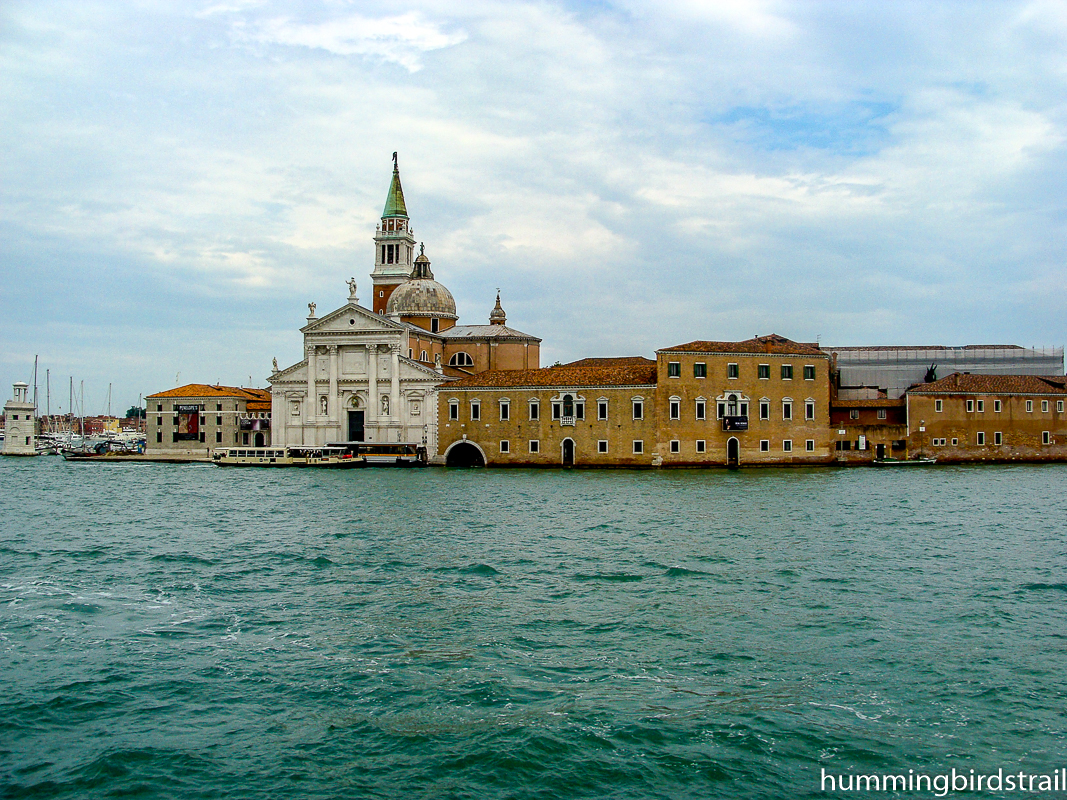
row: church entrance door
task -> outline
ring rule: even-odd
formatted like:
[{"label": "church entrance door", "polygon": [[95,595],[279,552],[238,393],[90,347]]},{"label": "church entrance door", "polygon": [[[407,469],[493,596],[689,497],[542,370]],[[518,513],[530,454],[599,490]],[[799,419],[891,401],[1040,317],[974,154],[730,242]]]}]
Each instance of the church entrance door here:
[{"label": "church entrance door", "polygon": [[348,413],[348,436],[347,441],[359,441],[361,442],[365,440],[364,425],[364,410],[350,410]]}]

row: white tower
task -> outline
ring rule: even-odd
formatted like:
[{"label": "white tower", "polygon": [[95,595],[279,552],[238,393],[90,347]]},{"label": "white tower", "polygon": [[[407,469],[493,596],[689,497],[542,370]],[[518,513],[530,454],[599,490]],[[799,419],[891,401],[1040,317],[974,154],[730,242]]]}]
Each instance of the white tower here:
[{"label": "white tower", "polygon": [[32,456],[37,455],[35,445],[35,433],[34,404],[28,400],[28,383],[18,382],[13,385],[14,399],[8,401],[5,407],[6,429],[2,455]]},{"label": "white tower", "polygon": [[375,267],[371,274],[373,291],[372,309],[379,314],[385,314],[390,296],[397,286],[407,281],[413,268],[415,240],[411,230],[398,169],[397,155],[394,151],[393,156],[394,167],[390,186],[381,221],[375,235]]}]

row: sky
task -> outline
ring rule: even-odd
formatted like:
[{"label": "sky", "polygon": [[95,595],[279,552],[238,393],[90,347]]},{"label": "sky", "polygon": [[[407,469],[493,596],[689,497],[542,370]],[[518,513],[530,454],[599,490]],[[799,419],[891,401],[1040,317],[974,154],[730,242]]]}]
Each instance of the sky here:
[{"label": "sky", "polygon": [[121,412],[145,395],[191,382],[265,386],[273,357],[284,367],[299,361],[308,302],[321,314],[345,304],[350,276],[368,305],[374,239],[397,150],[411,226],[467,324],[486,324],[498,287],[510,326],[542,338],[542,365],[589,356],[653,355],[655,349],[699,339],[738,340],[770,333],[830,345],[1007,343],[1051,348],[1067,340],[1067,5],[1063,2],[636,2],[362,2],[4,0],[0,13],[0,387],[32,379],[35,354],[42,412],[48,370],[52,412],[67,411],[71,378],[92,413]]}]

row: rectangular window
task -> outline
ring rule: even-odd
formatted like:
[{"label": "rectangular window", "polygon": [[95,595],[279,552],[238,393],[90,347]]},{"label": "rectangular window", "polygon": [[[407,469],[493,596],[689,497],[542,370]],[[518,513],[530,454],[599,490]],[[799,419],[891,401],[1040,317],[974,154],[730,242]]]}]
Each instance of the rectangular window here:
[{"label": "rectangular window", "polygon": [[577,420],[584,420],[584,402],[576,402],[574,406],[574,415]]},{"label": "rectangular window", "polygon": [[539,453],[539,440],[529,440],[529,453]]},{"label": "rectangular window", "polygon": [[174,415],[173,419],[173,423],[171,423],[175,426],[179,426],[179,417]]},{"label": "rectangular window", "polygon": [[670,451],[672,454],[676,454],[680,452],[680,440],[670,440]]},{"label": "rectangular window", "polygon": [[770,404],[766,401],[761,401],[759,405],[759,418],[762,420],[769,420],[769,410]]},{"label": "rectangular window", "polygon": [[608,440],[598,440],[598,453],[605,454],[608,452]]},{"label": "rectangular window", "polygon": [[694,363],[694,378],[706,378],[707,370],[706,363],[702,362]]},{"label": "rectangular window", "polygon": [[157,412],[161,412],[163,411],[163,407],[161,403],[160,403],[158,404],[157,405]]},{"label": "rectangular window", "polygon": [[935,399],[935,412],[940,413],[943,411],[943,401],[940,399]]},{"label": "rectangular window", "polygon": [[994,412],[1000,413],[1002,409],[1002,405],[1001,400],[994,400]]},{"label": "rectangular window", "polygon": [[723,418],[726,414],[726,404],[722,402],[717,404],[717,418],[719,419]]},{"label": "rectangular window", "polygon": [[1048,413],[1049,409],[1049,401],[1045,400],[1041,400],[1041,409],[1042,413]]},{"label": "rectangular window", "polygon": [[1047,445],[1051,443],[1051,435],[1049,431],[1042,431],[1042,444]]},{"label": "rectangular window", "polygon": [[886,409],[882,408],[877,410],[877,419],[882,420],[887,420],[887,413]]},{"label": "rectangular window", "polygon": [[643,454],[643,440],[635,440],[632,442],[633,452],[635,454]]},{"label": "rectangular window", "polygon": [[470,417],[472,421],[480,421],[480,401],[472,401],[470,407]]},{"label": "rectangular window", "polygon": [[431,332],[435,333],[439,332],[439,318],[431,318]]},{"label": "rectangular window", "polygon": [[672,399],[669,404],[669,418],[672,420],[676,420],[680,419],[680,400]]},{"label": "rectangular window", "polygon": [[985,445],[985,432],[976,432],[976,444],[980,446]]},{"label": "rectangular window", "polygon": [[783,452],[792,452],[792,440],[783,440]]},{"label": "rectangular window", "polygon": [[408,358],[411,359],[413,358],[413,348],[409,348]]},{"label": "rectangular window", "polygon": [[769,452],[769,440],[760,440],[759,447],[761,452]]},{"label": "rectangular window", "polygon": [[706,452],[706,444],[705,440],[696,440],[696,453],[702,453]]},{"label": "rectangular window", "polygon": [[1033,409],[1033,400],[1025,400],[1025,409],[1027,413],[1032,413]]},{"label": "rectangular window", "polygon": [[790,364],[783,364],[781,367],[781,380],[792,380],[793,376],[793,366]]},{"label": "rectangular window", "polygon": [[758,379],[765,380],[769,379],[770,371],[770,364],[758,364]]},{"label": "rectangular window", "polygon": [[974,409],[974,402],[971,398],[966,401],[966,411],[969,413],[973,413]]},{"label": "rectangular window", "polygon": [[157,443],[162,443],[163,438],[163,434],[162,429],[156,431],[156,439]]},{"label": "rectangular window", "polygon": [[680,377],[680,362],[668,362],[668,377],[672,377],[676,378]]},{"label": "rectangular window", "polygon": [[859,409],[850,409],[849,416],[850,420],[859,420]]},{"label": "rectangular window", "polygon": [[1057,413],[1062,413],[1064,410],[1064,401],[1060,400],[1061,401],[1057,401]]},{"label": "rectangular window", "polygon": [[706,403],[702,400],[697,400],[695,406],[695,418],[698,420],[706,420]]},{"label": "rectangular window", "polygon": [[815,403],[808,400],[805,404],[805,420],[815,420]]},{"label": "rectangular window", "polygon": [[976,408],[977,412],[982,413],[984,412],[984,400],[976,400]]},{"label": "rectangular window", "polygon": [[804,380],[815,380],[815,374],[816,370],[814,365],[804,365]]},{"label": "rectangular window", "polygon": [[458,420],[459,414],[459,406],[458,402],[451,402],[449,405],[449,420]]},{"label": "rectangular window", "polygon": [[500,421],[508,421],[510,418],[510,403],[506,401],[501,401],[499,405],[500,417]]},{"label": "rectangular window", "polygon": [[529,403],[529,418],[531,421],[535,421],[539,419],[539,405],[538,401],[534,400]]},{"label": "rectangular window", "polygon": [[216,443],[221,443],[222,441],[222,431],[218,429],[215,433],[215,439]]},{"label": "rectangular window", "polygon": [[643,419],[643,400],[633,400],[633,420],[639,420]]},{"label": "rectangular window", "polygon": [[499,453],[506,454],[510,452],[510,445],[509,440],[501,440],[499,444]]},{"label": "rectangular window", "polygon": [[959,441],[958,438],[953,438],[952,441],[952,445],[954,446],[958,446]]},{"label": "rectangular window", "polygon": [[1002,432],[994,432],[994,444],[999,446],[1003,444]]},{"label": "rectangular window", "polygon": [[559,420],[561,417],[561,411],[562,407],[560,403],[552,402],[552,420]]},{"label": "rectangular window", "polygon": [[599,400],[597,406],[598,420],[607,420],[608,416],[608,402],[605,400]]},{"label": "rectangular window", "polygon": [[736,363],[728,363],[727,376],[730,379],[735,379],[739,377],[739,365]]},{"label": "rectangular window", "polygon": [[782,414],[783,420],[792,420],[792,402],[784,401],[782,405]]},{"label": "rectangular window", "polygon": [[815,440],[808,439],[805,443],[805,450],[808,452],[814,452],[815,448]]},{"label": "rectangular window", "polygon": [[216,426],[221,426],[222,424],[222,416],[217,414],[216,419]]}]

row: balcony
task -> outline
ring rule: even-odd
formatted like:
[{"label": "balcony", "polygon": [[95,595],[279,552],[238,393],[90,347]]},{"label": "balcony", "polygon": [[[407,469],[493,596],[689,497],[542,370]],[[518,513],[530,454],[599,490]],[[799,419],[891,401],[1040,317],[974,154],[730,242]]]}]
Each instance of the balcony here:
[{"label": "balcony", "polygon": [[561,426],[574,426],[576,417],[572,415],[570,416],[561,416],[559,420]]},{"label": "balcony", "polygon": [[741,416],[737,416],[724,416],[721,418],[723,431],[748,431],[748,415]]}]

